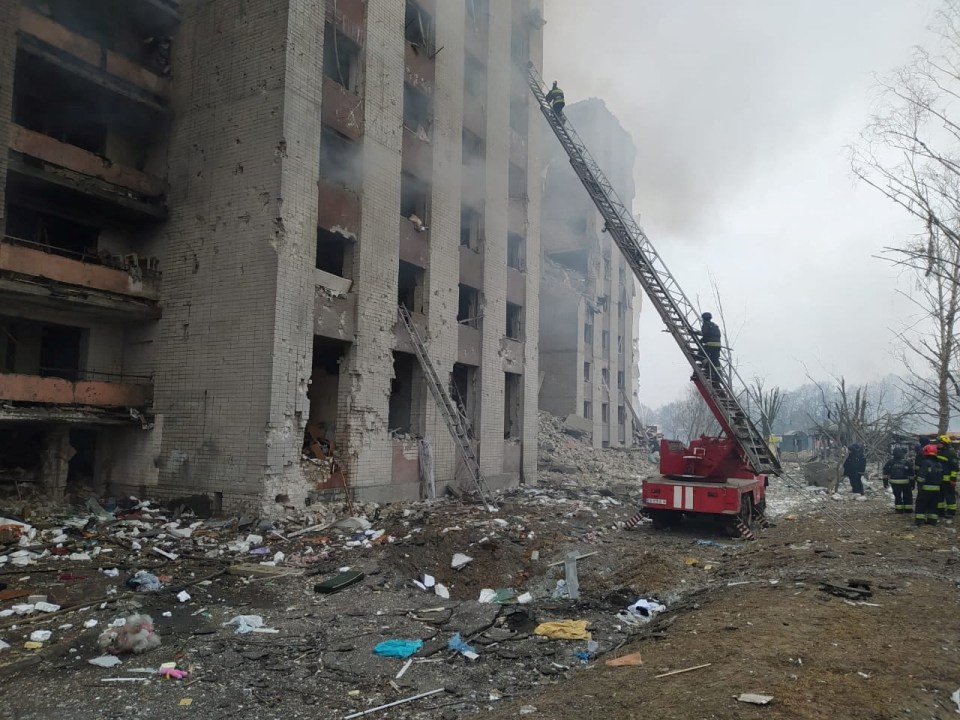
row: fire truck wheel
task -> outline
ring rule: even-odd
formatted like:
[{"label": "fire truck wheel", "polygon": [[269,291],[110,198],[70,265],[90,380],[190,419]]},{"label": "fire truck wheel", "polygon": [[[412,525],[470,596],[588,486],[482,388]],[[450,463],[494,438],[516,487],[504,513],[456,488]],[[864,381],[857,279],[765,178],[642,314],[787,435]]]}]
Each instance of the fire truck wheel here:
[{"label": "fire truck wheel", "polygon": [[663,510],[650,510],[650,516],[652,521],[652,525],[655,530],[662,530],[667,529],[678,524],[680,520],[681,513],[673,511]]},{"label": "fire truck wheel", "polygon": [[748,494],[741,495],[741,509],[738,517],[741,522],[749,528],[753,519],[753,502],[752,495]]}]

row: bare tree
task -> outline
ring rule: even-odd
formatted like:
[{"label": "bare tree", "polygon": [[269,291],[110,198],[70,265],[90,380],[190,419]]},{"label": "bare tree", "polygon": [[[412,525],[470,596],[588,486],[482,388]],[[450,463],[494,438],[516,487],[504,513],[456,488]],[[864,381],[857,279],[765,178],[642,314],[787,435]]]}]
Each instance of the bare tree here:
[{"label": "bare tree", "polygon": [[952,411],[960,410],[960,386],[955,379],[958,362],[956,327],[960,297],[960,111],[956,108],[960,95],[960,0],[945,0],[933,26],[937,48],[917,48],[911,61],[880,85],[883,109],[873,117],[861,135],[861,142],[850,151],[853,173],[913,216],[918,221],[918,236],[898,248],[886,248],[891,261],[911,271],[915,277],[914,291],[910,296],[921,313],[913,325],[897,333],[904,346],[903,357],[910,376],[904,386],[924,412],[936,420],[939,432],[947,432]]},{"label": "bare tree", "polygon": [[659,409],[657,414],[665,437],[678,440],[687,444],[692,440],[703,435],[715,435],[719,433],[719,428],[711,412],[695,386],[690,385],[683,398],[668,404]]},{"label": "bare tree", "polygon": [[902,343],[901,359],[908,373],[902,380],[903,387],[922,415],[935,420],[938,433],[947,433],[951,416],[960,411],[960,385],[957,381],[960,350],[956,333],[958,316],[960,312],[960,244],[953,244],[941,233],[933,230],[925,248],[909,248],[903,262],[913,268],[917,276],[913,294],[907,296],[917,309],[917,320],[896,334]]},{"label": "bare tree", "polygon": [[773,427],[784,404],[785,394],[778,385],[767,390],[762,379],[755,377],[750,392],[758,406],[760,418],[760,424],[765,439],[769,439],[773,434]]},{"label": "bare tree", "polygon": [[868,385],[849,387],[844,377],[834,378],[834,385],[829,387],[810,378],[820,393],[823,412],[818,412],[816,418],[811,414],[810,419],[820,434],[830,439],[833,449],[821,459],[830,464],[833,470],[833,490],[837,489],[842,473],[843,462],[847,454],[846,448],[853,443],[862,444],[867,459],[878,463],[886,459],[888,449],[894,442],[907,435],[906,428],[909,421],[916,413],[913,407],[909,406],[894,410],[889,407],[886,388],[879,387],[872,392]]}]

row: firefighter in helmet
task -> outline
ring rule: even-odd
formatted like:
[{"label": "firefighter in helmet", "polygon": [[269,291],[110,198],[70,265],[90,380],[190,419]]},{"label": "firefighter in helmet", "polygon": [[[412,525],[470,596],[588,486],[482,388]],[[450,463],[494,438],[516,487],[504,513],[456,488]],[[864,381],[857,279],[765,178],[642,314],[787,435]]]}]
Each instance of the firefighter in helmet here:
[{"label": "firefighter in helmet", "polygon": [[957,511],[957,500],[956,487],[958,471],[958,460],[956,452],[952,447],[951,437],[944,434],[937,437],[938,459],[943,467],[943,472],[940,496],[938,500],[937,509],[939,517],[953,518]]},{"label": "firefighter in helmet", "polygon": [[917,526],[925,524],[936,525],[938,520],[937,505],[940,495],[942,479],[944,473],[942,464],[938,458],[939,452],[938,447],[932,442],[923,447],[923,456],[917,471],[917,492],[915,508],[915,522]]},{"label": "firefighter in helmet", "polygon": [[564,92],[559,87],[557,81],[553,81],[551,90],[546,94],[545,98],[550,105],[554,113],[558,118],[562,118],[565,105],[565,99]]},{"label": "firefighter in helmet", "polygon": [[720,380],[720,361],[722,346],[722,334],[718,325],[712,321],[712,313],[704,312],[701,316],[701,329],[695,333],[700,336],[700,340],[705,356],[703,360],[704,372],[716,387]]},{"label": "firefighter in helmet", "polygon": [[892,450],[893,458],[886,463],[883,468],[883,481],[891,486],[894,497],[895,512],[899,514],[908,513],[913,506],[912,499],[912,489],[914,481],[914,470],[912,458],[906,458],[906,449],[898,446]]}]

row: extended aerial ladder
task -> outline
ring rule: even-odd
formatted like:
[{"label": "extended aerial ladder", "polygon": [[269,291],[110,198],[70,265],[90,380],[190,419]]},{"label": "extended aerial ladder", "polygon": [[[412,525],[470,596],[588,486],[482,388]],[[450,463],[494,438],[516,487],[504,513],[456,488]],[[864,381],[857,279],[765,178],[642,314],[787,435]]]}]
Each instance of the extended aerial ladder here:
[{"label": "extended aerial ladder", "polygon": [[429,356],[426,345],[415,325],[406,307],[402,303],[399,307],[399,316],[413,344],[416,356],[423,371],[427,384],[462,459],[464,468],[470,477],[480,497],[481,502],[489,509],[494,508],[488,498],[490,494],[485,482],[472,442],[472,436],[462,412],[453,400],[440,378]]},{"label": "extended aerial ladder", "polygon": [[725,437],[696,439],[686,448],[679,443],[665,440],[661,442],[661,480],[644,482],[644,507],[661,523],[681,513],[713,513],[739,516],[746,523],[763,509],[766,475],[782,473],[778,459],[738,399],[746,392],[746,386],[735,372],[726,375],[710,364],[695,327],[700,320],[700,315],[611,184],[569,121],[562,113],[555,113],[543,90],[543,82],[532,65],[528,72],[528,82],[541,111],[569,158],[571,165],[605,222],[604,230],[609,233],[646,294],[693,370],[692,380],[719,424]]}]

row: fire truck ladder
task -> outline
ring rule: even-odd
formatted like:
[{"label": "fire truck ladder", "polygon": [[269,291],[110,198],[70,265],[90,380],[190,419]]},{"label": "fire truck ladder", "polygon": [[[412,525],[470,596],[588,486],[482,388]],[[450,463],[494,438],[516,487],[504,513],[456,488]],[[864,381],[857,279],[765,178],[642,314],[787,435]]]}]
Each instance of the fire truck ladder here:
[{"label": "fire truck ladder", "polygon": [[634,408],[628,397],[625,389],[621,389],[620,392],[623,399],[624,403],[630,412],[633,419],[634,435],[638,440],[642,439],[642,443],[646,452],[650,453],[653,449],[649,447],[649,442],[647,437],[646,428],[637,412]]},{"label": "fire truck ladder", "polygon": [[464,465],[474,484],[484,505],[489,509],[496,507],[487,499],[490,494],[483,477],[477,456],[471,444],[471,436],[463,415],[451,398],[428,355],[426,346],[405,306],[399,305],[399,315],[412,341],[419,362],[431,392],[452,437],[457,446]]},{"label": "fire truck ladder", "polygon": [[[694,371],[694,379],[701,393],[726,434],[737,440],[744,461],[757,473],[781,474],[780,463],[738,400],[736,389],[745,392],[747,387],[735,372],[728,378],[709,366],[703,347],[695,330],[700,314],[687,297],[629,210],[620,199],[609,181],[571,124],[562,114],[556,114],[545,96],[542,80],[532,65],[528,73],[528,82],[542,113],[569,157],[571,165],[605,221],[605,231],[609,232],[641,285]],[[735,377],[739,387],[732,387]]]}]

